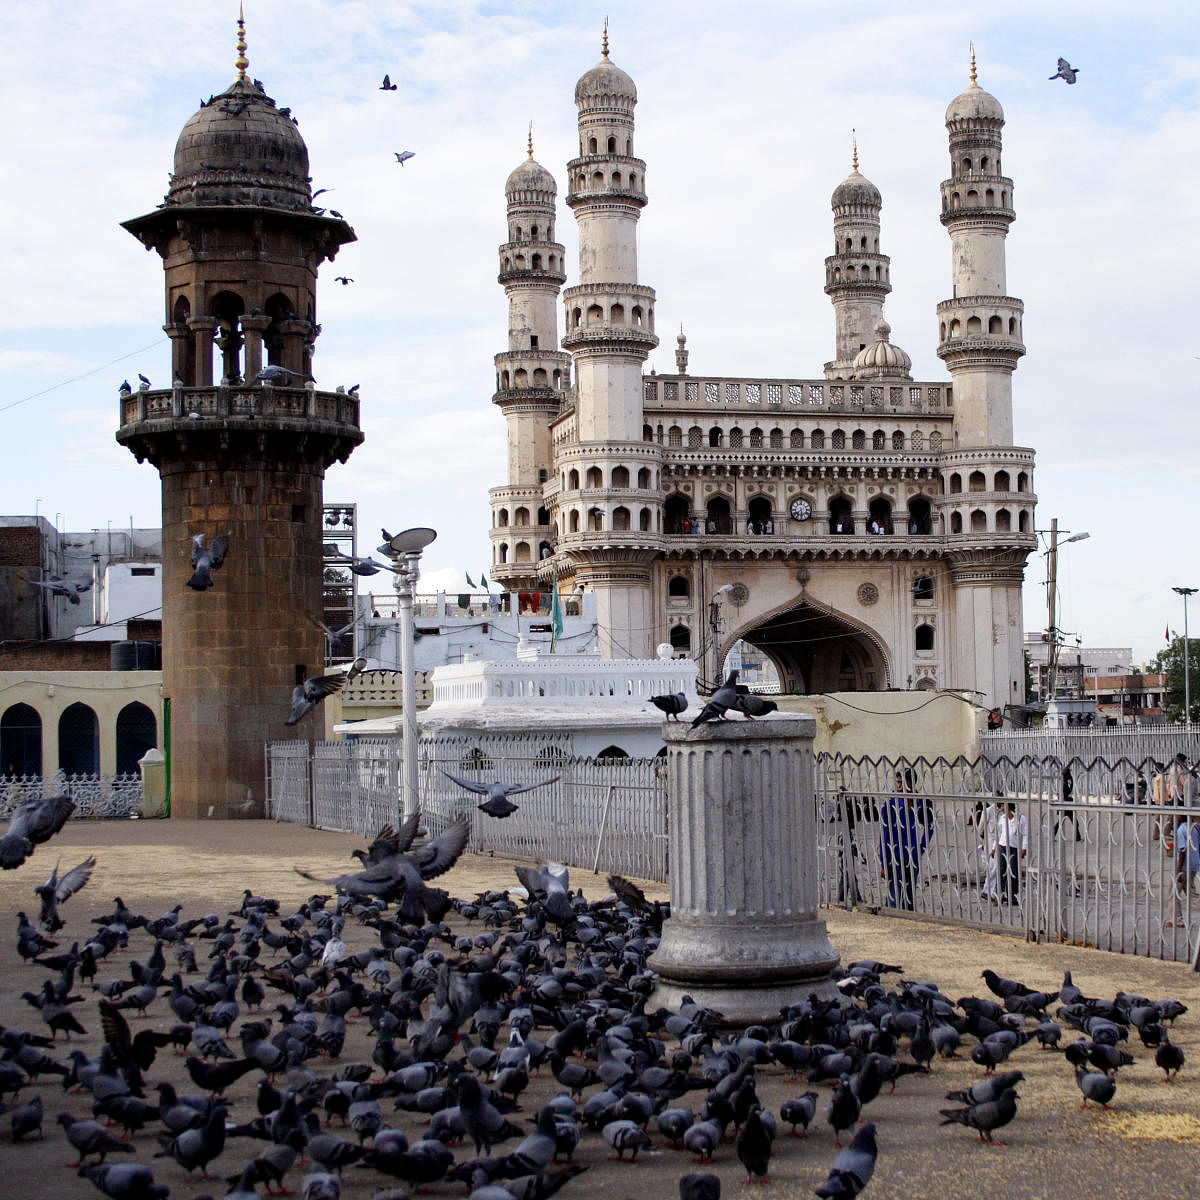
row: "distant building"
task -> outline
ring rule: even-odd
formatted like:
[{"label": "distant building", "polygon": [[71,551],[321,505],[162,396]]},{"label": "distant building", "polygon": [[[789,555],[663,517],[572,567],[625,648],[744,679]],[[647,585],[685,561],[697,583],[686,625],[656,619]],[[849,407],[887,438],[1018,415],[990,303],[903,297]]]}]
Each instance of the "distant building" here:
[{"label": "distant building", "polygon": [[[1131,647],[1097,647],[1067,644],[1060,647],[1058,665],[1056,691],[1060,697],[1082,698],[1094,694],[1095,688],[1091,681],[1101,676],[1108,678],[1128,676],[1133,671]],[[1048,699],[1049,644],[1042,632],[1028,632],[1024,633],[1024,648],[1029,660],[1031,681],[1030,703],[1040,703]]]}]

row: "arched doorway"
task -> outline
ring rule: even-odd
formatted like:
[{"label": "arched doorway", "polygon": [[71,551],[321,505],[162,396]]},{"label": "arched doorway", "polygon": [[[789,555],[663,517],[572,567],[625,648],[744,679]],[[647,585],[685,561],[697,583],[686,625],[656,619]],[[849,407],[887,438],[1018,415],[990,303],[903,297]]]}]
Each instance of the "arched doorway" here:
[{"label": "arched doorway", "polygon": [[99,741],[97,716],[91,708],[77,701],[64,710],[59,721],[59,769],[68,775],[99,775]]},{"label": "arched doorway", "polygon": [[140,760],[148,750],[155,748],[157,739],[157,725],[155,715],[146,705],[135,701],[122,708],[117,717],[116,726],[116,774],[138,774]]},{"label": "arched doorway", "polygon": [[778,671],[782,693],[811,694],[835,691],[878,691],[889,687],[889,669],[884,649],[870,633],[834,612],[803,599],[798,605],[773,615],[754,628],[740,632],[739,637],[762,651]]},{"label": "arched doorway", "polygon": [[8,707],[0,718],[0,774],[5,778],[16,776],[31,776],[40,777],[42,773],[42,725],[40,716],[32,706],[21,702]]}]

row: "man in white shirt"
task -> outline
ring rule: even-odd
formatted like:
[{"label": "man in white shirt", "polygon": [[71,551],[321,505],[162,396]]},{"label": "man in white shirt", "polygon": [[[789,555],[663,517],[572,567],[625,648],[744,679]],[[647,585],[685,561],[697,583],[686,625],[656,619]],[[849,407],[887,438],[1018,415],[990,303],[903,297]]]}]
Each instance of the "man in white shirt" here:
[{"label": "man in white shirt", "polygon": [[1018,814],[1015,804],[1010,802],[1003,806],[996,819],[996,845],[995,854],[997,858],[1000,896],[1001,903],[1017,903],[1019,899],[1020,883],[1020,861],[1027,856],[1028,836],[1028,822],[1024,813]]}]

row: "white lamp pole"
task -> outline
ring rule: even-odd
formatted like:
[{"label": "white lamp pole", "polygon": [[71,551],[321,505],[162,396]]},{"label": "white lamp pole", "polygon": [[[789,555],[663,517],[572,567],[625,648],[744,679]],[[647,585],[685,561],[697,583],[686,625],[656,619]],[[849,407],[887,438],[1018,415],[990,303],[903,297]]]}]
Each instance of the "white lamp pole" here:
[{"label": "white lamp pole", "polygon": [[1197,588],[1173,587],[1173,591],[1182,596],[1184,608],[1184,641],[1185,693],[1184,720],[1186,724],[1191,724],[1189,639],[1188,624],[1188,597],[1196,592]]}]

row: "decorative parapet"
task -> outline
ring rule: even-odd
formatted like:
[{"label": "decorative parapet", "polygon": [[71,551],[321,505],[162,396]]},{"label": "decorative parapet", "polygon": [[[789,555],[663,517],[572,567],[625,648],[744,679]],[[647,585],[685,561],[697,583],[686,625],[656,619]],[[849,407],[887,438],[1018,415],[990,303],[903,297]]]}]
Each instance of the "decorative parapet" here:
[{"label": "decorative parapet", "polygon": [[813,380],[675,376],[656,375],[643,378],[643,403],[645,411],[684,412],[705,406],[713,411],[734,411],[752,413],[771,411],[811,412],[815,410],[838,412],[872,411],[879,412],[944,413],[952,407],[951,384],[945,383],[911,382],[906,380],[865,382]]}]

